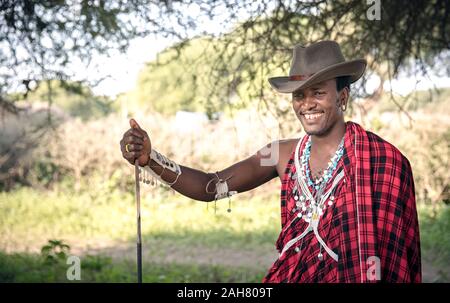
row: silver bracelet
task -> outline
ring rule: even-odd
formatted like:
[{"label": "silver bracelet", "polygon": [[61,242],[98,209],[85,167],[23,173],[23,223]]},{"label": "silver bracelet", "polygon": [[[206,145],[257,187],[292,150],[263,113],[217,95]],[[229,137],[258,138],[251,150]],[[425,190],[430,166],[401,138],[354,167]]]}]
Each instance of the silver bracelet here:
[{"label": "silver bracelet", "polygon": [[[173,185],[177,182],[179,177],[182,173],[180,166],[175,162],[169,159],[160,153],[153,149],[150,154],[150,159],[152,159],[159,165],[164,169],[159,175],[154,171],[150,165],[150,160],[143,168],[144,176],[146,172],[151,175],[155,179],[161,183],[167,185],[171,187]],[[162,175],[166,169],[167,169],[177,174],[176,180],[170,183],[162,179]],[[148,184],[151,182],[147,182],[143,182]],[[154,184],[154,182],[151,183]]]},{"label": "silver bracelet", "polygon": [[153,149],[152,148],[150,155],[150,159],[152,159],[158,164],[172,171],[177,174],[181,174],[181,169],[177,163],[169,159],[160,153]]}]

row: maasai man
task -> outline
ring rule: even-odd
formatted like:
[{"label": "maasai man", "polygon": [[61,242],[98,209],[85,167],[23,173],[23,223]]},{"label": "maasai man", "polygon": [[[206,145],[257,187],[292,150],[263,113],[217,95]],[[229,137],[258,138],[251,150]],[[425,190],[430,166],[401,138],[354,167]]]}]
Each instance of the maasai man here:
[{"label": "maasai man", "polygon": [[[123,157],[131,163],[138,159],[144,175],[148,174],[167,184],[180,193],[195,200],[210,202],[252,189],[276,177],[281,179],[281,232],[276,244],[279,256],[262,282],[421,282],[421,268],[419,230],[415,201],[414,182],[409,161],[391,144],[353,122],[345,122],[344,115],[349,99],[350,85],[362,76],[366,67],[366,61],[362,59],[346,61],[338,44],[333,41],[321,41],[305,47],[299,45],[295,46],[289,76],[269,78],[270,85],[278,92],[292,94],[292,106],[306,133],[303,138],[283,140],[273,142],[246,159],[216,173],[209,173],[179,165],[151,148],[149,136],[134,120],[129,121],[131,128],[125,133],[120,143]],[[267,148],[278,154],[276,163],[267,164]]]}]

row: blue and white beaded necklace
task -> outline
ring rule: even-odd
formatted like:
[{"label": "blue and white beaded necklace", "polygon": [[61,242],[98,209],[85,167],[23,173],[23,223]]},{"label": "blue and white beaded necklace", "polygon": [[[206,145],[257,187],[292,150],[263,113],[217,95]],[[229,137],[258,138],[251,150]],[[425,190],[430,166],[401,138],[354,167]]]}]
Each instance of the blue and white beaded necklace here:
[{"label": "blue and white beaded necklace", "polygon": [[309,137],[302,154],[301,160],[302,168],[304,168],[305,174],[307,178],[308,185],[312,187],[317,191],[323,186],[326,186],[327,182],[331,179],[332,175],[335,170],[337,166],[338,162],[342,156],[344,151],[344,136],[342,139],[335,153],[331,158],[326,169],[321,173],[321,177],[316,179],[314,182],[311,179],[311,175],[310,171],[309,164],[311,149],[311,137]]}]

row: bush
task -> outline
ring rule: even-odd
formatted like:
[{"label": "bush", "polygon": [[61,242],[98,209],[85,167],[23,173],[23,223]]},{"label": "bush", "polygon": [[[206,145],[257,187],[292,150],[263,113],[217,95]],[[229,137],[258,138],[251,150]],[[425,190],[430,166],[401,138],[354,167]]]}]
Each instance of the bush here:
[{"label": "bush", "polygon": [[448,282],[450,279],[450,266],[449,262],[450,258],[450,240],[449,236],[450,226],[450,206],[441,204],[436,209],[432,210],[425,207],[421,206],[419,210],[421,243],[422,255],[424,259],[434,265],[438,270],[439,277],[437,279]]},{"label": "bush", "polygon": [[66,244],[63,240],[49,240],[48,243],[41,248],[41,255],[45,261],[45,262],[50,263],[57,263],[58,261],[65,260],[70,252],[70,246]]}]

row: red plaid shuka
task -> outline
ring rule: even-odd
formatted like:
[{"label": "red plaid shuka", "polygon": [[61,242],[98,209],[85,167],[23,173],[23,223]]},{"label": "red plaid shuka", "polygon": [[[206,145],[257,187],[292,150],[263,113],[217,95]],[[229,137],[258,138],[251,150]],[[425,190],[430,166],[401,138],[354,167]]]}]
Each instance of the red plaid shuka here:
[{"label": "red plaid shuka", "polygon": [[[335,203],[324,211],[319,223],[318,232],[326,245],[338,255],[338,261],[333,260],[324,250],[322,262],[318,258],[320,245],[314,234],[310,232],[298,244],[301,252],[295,251],[292,245],[273,265],[262,282],[421,282],[421,268],[419,230],[415,201],[415,192],[411,168],[408,160],[392,145],[371,132],[367,132],[356,123],[347,122],[344,143],[344,152],[333,175],[344,169],[344,177],[338,185],[335,192]],[[281,252],[286,243],[302,233],[308,225],[304,220],[298,219],[293,211],[296,202],[293,198],[292,190],[295,180],[294,152],[287,165],[281,188],[281,217],[282,229],[276,244],[278,251]],[[301,153],[309,136],[304,136],[300,144]]]}]

